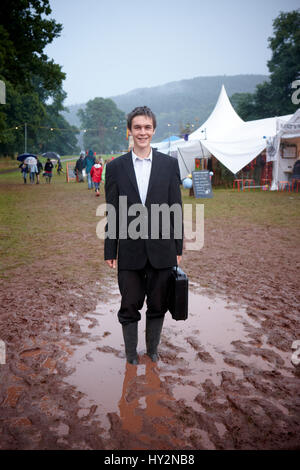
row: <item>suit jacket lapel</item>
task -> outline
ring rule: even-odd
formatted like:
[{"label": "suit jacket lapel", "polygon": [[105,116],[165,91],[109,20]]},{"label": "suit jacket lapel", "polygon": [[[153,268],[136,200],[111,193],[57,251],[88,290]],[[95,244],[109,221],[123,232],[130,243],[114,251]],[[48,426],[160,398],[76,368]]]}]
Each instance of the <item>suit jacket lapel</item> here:
[{"label": "suit jacket lapel", "polygon": [[155,180],[158,178],[159,174],[159,158],[157,154],[155,149],[153,149],[152,152],[152,161],[151,170],[148,187],[146,199],[145,204],[146,206],[151,193],[151,188]]},{"label": "suit jacket lapel", "polygon": [[124,168],[136,192],[141,203],[138,187],[136,177],[132,160],[132,155],[131,151],[125,155]]}]

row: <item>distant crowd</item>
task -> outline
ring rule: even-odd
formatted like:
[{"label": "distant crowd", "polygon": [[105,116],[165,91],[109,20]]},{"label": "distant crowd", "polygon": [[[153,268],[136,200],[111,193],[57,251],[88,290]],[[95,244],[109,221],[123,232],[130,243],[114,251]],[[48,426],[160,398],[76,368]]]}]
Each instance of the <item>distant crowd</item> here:
[{"label": "distant crowd", "polygon": [[105,175],[106,165],[110,160],[106,160],[105,163],[101,157],[97,157],[95,152],[90,150],[86,152],[82,151],[81,150],[79,159],[76,161],[75,170],[76,177],[78,182],[84,182],[85,174],[87,181],[89,190],[95,188],[96,197],[100,195],[100,186],[101,182],[105,183]]},{"label": "distant crowd", "polygon": [[58,175],[64,173],[60,159],[58,159],[56,164],[54,165],[50,158],[48,158],[44,166],[37,155],[31,161],[27,163],[23,162],[19,165],[23,179],[25,185],[28,177],[31,184],[40,184],[40,174],[45,178],[46,183],[51,184],[52,172],[55,167]]},{"label": "distant crowd", "polygon": [[[114,158],[108,159],[104,162],[103,159],[91,150],[85,152],[81,151],[78,159],[75,165],[74,171],[78,182],[84,182],[86,178],[88,185],[88,189],[95,189],[96,196],[100,196],[100,184],[105,182],[105,176],[106,164]],[[48,158],[44,166],[37,155],[36,157],[30,159],[25,163],[26,160],[19,165],[24,183],[26,185],[28,180],[32,184],[39,184],[41,180],[39,176],[45,177],[45,182],[50,184],[51,182],[53,171],[56,169],[58,175],[64,172],[61,161],[59,158],[55,164],[55,161]]]}]

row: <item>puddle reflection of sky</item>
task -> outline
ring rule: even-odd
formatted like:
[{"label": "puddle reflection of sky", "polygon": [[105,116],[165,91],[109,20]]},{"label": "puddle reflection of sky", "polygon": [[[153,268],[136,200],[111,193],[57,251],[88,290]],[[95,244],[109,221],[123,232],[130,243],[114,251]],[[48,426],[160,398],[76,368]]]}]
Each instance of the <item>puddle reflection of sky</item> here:
[{"label": "puddle reflection of sky", "polygon": [[[161,360],[155,366],[145,354],[145,306],[142,312],[142,319],[139,323],[139,338],[138,351],[140,358],[140,363],[137,367],[126,364],[122,331],[116,315],[119,304],[119,294],[113,290],[109,304],[99,303],[95,312],[79,322],[81,331],[90,335],[81,344],[76,346],[70,360],[70,364],[75,370],[66,380],[86,395],[80,401],[81,415],[88,414],[88,409],[93,405],[97,405],[97,410],[93,417],[97,417],[108,433],[110,426],[106,413],[117,413],[121,420],[123,429],[138,432],[147,418],[163,416],[173,421],[171,410],[161,404],[181,399],[196,411],[203,411],[200,404],[194,401],[201,388],[201,384],[207,379],[212,380],[216,385],[220,384],[222,370],[230,370],[239,378],[243,377],[242,369],[230,365],[224,362],[224,352],[247,364],[267,370],[273,367],[260,357],[237,354],[232,342],[237,341],[249,342],[247,327],[260,333],[260,325],[248,316],[245,309],[219,298],[211,298],[195,292],[189,292],[189,318],[184,322],[175,322],[168,313],[165,320],[160,348],[162,355],[175,352],[175,360],[168,361]],[[199,348],[201,352],[209,353],[213,361],[207,362],[201,360],[197,353]],[[157,423],[157,432],[164,433],[164,425]]]}]

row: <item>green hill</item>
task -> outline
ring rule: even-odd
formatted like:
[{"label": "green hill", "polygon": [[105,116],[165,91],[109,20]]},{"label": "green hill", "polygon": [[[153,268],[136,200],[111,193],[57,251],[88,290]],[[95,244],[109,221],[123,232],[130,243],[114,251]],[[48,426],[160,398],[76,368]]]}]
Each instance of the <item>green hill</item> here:
[{"label": "green hill", "polygon": [[[157,117],[158,125],[155,137],[156,142],[170,135],[179,134],[181,128],[188,124],[194,124],[195,128],[199,127],[207,118],[213,109],[215,105],[223,83],[229,97],[235,93],[250,93],[254,92],[256,85],[265,81],[268,77],[264,75],[237,75],[235,76],[223,76],[201,77],[173,82],[154,87],[136,89],[122,95],[111,97],[118,107],[127,113],[137,106],[146,105],[150,107],[155,113]],[[80,122],[76,114],[79,108],[83,108],[85,104],[69,106],[70,113],[64,113],[64,117],[72,124],[79,126]]]}]

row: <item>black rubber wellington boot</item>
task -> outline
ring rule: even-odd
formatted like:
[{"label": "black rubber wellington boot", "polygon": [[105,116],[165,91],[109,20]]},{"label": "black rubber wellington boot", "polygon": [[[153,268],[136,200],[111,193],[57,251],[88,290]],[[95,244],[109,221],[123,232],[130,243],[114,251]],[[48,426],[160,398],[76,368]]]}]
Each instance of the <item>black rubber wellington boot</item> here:
[{"label": "black rubber wellington boot", "polygon": [[146,318],[146,342],[147,354],[153,362],[157,362],[158,358],[158,354],[157,350],[160,340],[161,333],[164,320],[164,315],[163,317],[148,319],[150,318]]},{"label": "black rubber wellington boot", "polygon": [[131,322],[131,323],[124,325],[122,325],[123,334],[125,346],[125,350],[127,361],[127,362],[131,364],[136,365],[138,364],[138,357],[136,349],[137,348],[138,338],[138,322]]}]

